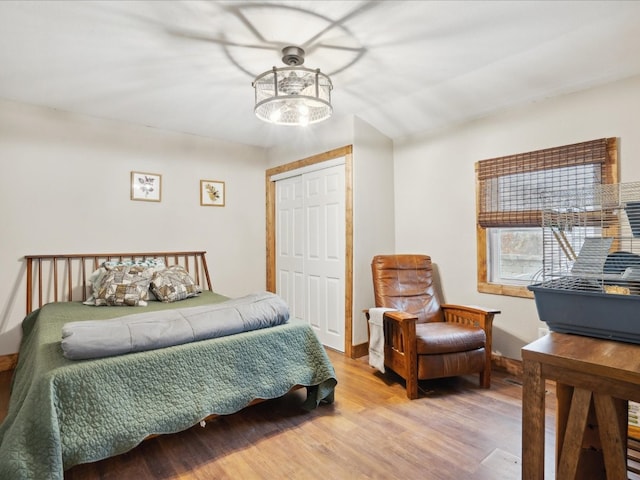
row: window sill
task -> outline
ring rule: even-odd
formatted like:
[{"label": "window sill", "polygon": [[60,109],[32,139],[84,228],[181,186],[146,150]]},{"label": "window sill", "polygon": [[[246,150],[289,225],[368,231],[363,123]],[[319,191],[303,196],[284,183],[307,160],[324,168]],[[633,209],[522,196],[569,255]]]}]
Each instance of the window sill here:
[{"label": "window sill", "polygon": [[510,296],[533,299],[534,297],[533,293],[524,286],[507,285],[490,283],[480,282],[478,284],[478,292],[499,295]]}]

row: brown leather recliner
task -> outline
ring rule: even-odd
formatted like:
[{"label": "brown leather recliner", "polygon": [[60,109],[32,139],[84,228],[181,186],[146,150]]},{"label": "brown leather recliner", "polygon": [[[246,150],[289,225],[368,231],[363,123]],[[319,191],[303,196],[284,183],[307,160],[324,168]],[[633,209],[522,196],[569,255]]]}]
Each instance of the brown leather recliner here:
[{"label": "brown leather recliner", "polygon": [[440,304],[435,288],[431,258],[425,255],[405,255],[378,255],[373,258],[372,271],[376,307],[392,308],[397,311],[384,312],[383,320],[384,342],[384,364],[406,380],[407,396],[411,399],[418,398],[418,380],[479,373],[480,386],[490,388],[492,328],[493,319],[498,310],[467,306]]}]

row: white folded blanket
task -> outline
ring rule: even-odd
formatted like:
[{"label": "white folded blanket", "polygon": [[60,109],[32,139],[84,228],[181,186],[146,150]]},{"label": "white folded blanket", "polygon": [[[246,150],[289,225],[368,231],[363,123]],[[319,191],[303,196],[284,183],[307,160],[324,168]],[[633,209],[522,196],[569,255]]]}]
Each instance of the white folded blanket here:
[{"label": "white folded blanket", "polygon": [[369,364],[383,373],[385,372],[384,361],[384,341],[383,318],[385,312],[394,310],[395,309],[387,308],[377,307],[369,309]]},{"label": "white folded blanket", "polygon": [[287,323],[289,319],[289,308],[282,298],[270,292],[262,292],[210,305],[156,311],[124,316],[106,320],[93,320],[69,322],[62,327],[62,349],[65,357],[74,360],[105,357],[160,348],[229,335]]}]

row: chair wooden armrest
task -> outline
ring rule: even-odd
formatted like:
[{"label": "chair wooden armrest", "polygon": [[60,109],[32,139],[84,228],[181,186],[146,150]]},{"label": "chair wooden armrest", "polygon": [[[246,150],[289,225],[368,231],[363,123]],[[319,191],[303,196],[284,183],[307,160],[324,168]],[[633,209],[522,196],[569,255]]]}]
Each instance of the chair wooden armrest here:
[{"label": "chair wooden armrest", "polygon": [[441,305],[446,322],[459,323],[479,327],[483,329],[486,337],[485,350],[485,368],[480,377],[481,386],[489,389],[490,383],[492,344],[492,326],[494,315],[500,313],[499,310],[475,306],[469,306],[446,304]]},{"label": "chair wooden armrest", "polygon": [[391,320],[400,324],[411,322],[415,325],[417,320],[417,316],[406,312],[400,311],[389,311],[384,314],[385,318]]},{"label": "chair wooden armrest", "polygon": [[448,322],[467,324],[479,327],[486,331],[492,329],[492,322],[495,314],[499,314],[500,310],[476,306],[472,306],[448,304],[442,304],[441,307],[443,311],[446,323]]},{"label": "chair wooden armrest", "polygon": [[[417,316],[401,311],[394,310],[392,311],[385,312],[385,317],[398,323],[401,323],[413,320],[417,320]],[[369,309],[365,309],[363,311],[368,321],[370,317],[369,313]]]}]

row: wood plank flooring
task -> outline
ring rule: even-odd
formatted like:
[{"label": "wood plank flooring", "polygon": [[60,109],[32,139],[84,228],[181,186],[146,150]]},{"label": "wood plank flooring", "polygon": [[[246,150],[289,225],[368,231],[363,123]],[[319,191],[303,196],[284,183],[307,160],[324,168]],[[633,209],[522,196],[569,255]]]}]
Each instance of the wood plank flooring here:
[{"label": "wood plank flooring", "polygon": [[[338,379],[335,402],[307,413],[300,408],[305,392],[303,388],[282,398],[261,403],[236,414],[215,419],[203,428],[198,426],[176,434],[159,436],[144,442],[130,452],[94,463],[75,466],[66,472],[65,480],[238,479],[339,479],[514,480],[520,478],[521,434],[521,381],[504,371],[494,371],[491,390],[479,389],[476,375],[472,376],[421,382],[420,399],[407,400],[402,380],[393,373],[379,374],[366,364],[366,358],[353,360],[333,351],[328,351]],[[547,453],[546,478],[553,479],[554,424],[555,392],[550,384],[547,396]],[[5,417],[9,392],[9,376],[0,376],[0,417]]]}]

